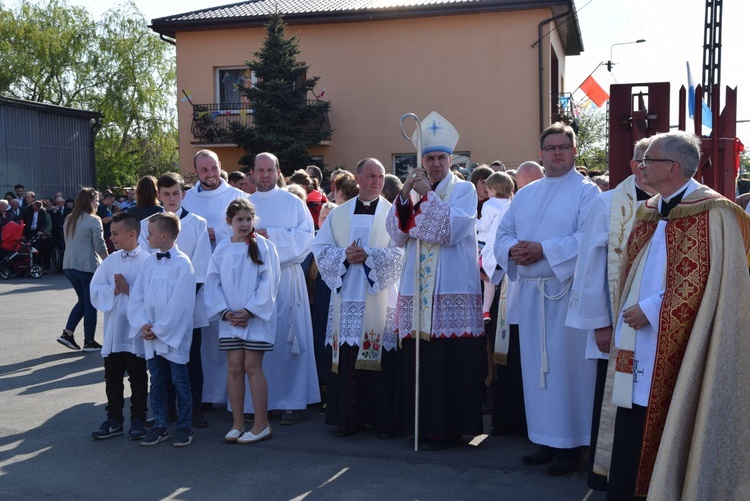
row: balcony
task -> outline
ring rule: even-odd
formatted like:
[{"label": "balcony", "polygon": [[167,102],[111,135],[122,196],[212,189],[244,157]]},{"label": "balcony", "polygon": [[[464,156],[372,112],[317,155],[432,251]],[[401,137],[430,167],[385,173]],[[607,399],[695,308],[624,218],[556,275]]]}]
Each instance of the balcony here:
[{"label": "balcony", "polygon": [[[193,112],[191,130],[194,140],[190,143],[195,145],[210,144],[232,144],[229,138],[230,124],[234,123],[251,127],[253,123],[253,111],[249,103],[214,103],[210,104],[193,104]],[[306,126],[306,130],[320,130],[331,131],[331,126],[327,112],[321,111],[319,117]],[[308,100],[308,105],[317,106],[321,101],[313,100]],[[321,144],[331,144],[328,140]]]}]

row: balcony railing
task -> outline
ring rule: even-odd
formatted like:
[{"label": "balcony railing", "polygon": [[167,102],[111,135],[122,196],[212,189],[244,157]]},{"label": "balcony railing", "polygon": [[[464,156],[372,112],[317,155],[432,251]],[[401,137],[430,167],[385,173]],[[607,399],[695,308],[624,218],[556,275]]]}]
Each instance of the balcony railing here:
[{"label": "balcony railing", "polygon": [[[229,135],[230,124],[235,123],[250,127],[253,126],[253,110],[249,103],[214,103],[210,104],[194,104],[191,129],[194,139],[193,144],[220,143],[230,143]],[[321,111],[320,117],[311,122],[307,127],[312,130],[331,130],[328,113]],[[308,105],[314,105],[320,101],[308,100]]]}]

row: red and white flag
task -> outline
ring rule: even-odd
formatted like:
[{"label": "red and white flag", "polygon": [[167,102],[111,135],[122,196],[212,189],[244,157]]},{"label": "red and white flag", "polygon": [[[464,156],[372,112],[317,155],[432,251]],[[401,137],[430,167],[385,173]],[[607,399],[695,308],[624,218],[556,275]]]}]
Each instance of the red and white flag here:
[{"label": "red and white flag", "polygon": [[597,107],[602,107],[609,98],[609,94],[604,89],[597,81],[592,73],[580,86],[580,90],[586,94]]}]

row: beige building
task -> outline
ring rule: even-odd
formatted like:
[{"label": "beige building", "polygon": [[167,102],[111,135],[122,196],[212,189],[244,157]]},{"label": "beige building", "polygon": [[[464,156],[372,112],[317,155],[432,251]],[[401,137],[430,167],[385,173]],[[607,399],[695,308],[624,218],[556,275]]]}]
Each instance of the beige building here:
[{"label": "beige building", "polygon": [[583,50],[574,1],[441,0],[255,0],[152,20],[152,28],[167,41],[176,44],[177,82],[181,100],[178,106],[180,163],[182,172],[191,172],[194,152],[207,147],[217,152],[226,170],[234,170],[243,151],[222,137],[229,121],[251,122],[251,107],[241,99],[235,85],[252,85],[252,77],[243,62],[262,46],[268,14],[278,7],[288,25],[287,34],[301,38],[299,61],[310,65],[310,74],[321,77],[316,92],[332,103],[325,125],[335,130],[331,140],[310,150],[331,169],[338,167],[353,169],[360,158],[373,155],[399,175],[414,158],[414,147],[401,136],[398,119],[408,111],[423,118],[434,109],[454,124],[461,135],[453,161],[464,163],[503,160],[510,169],[523,161],[538,159],[538,134],[559,113],[559,96],[565,89],[565,56],[578,54]]}]

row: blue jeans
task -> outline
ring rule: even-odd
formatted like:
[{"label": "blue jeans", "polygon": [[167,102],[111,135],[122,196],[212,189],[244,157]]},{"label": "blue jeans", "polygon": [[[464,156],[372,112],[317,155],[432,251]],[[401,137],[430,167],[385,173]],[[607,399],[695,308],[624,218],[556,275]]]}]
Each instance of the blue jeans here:
[{"label": "blue jeans", "polygon": [[71,311],[66,325],[66,329],[73,333],[82,319],[84,320],[84,343],[94,341],[97,319],[97,311],[93,306],[91,302],[90,291],[90,284],[93,277],[93,273],[86,272],[73,269],[65,269],[64,274],[73,287],[78,297],[78,301]]},{"label": "blue jeans", "polygon": [[176,427],[190,429],[192,425],[192,402],[190,382],[186,365],[172,362],[161,356],[157,355],[148,361],[148,367],[151,377],[151,386],[150,390],[151,404],[155,420],[155,427],[168,428],[168,417],[167,374],[170,373],[175,389],[177,404],[177,420]]}]

